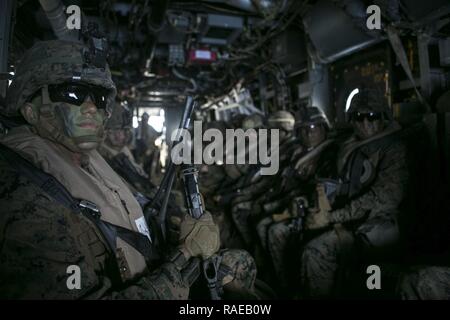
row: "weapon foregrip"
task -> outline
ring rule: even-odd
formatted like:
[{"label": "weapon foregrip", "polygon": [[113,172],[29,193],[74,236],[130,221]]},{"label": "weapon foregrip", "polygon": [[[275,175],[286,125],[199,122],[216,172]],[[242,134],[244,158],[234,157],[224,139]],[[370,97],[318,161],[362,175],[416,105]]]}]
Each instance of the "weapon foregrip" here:
[{"label": "weapon foregrip", "polygon": [[193,218],[198,219],[203,215],[203,205],[201,196],[199,191],[197,179],[197,170],[192,166],[186,166],[182,171],[184,186],[186,205],[189,213]]}]

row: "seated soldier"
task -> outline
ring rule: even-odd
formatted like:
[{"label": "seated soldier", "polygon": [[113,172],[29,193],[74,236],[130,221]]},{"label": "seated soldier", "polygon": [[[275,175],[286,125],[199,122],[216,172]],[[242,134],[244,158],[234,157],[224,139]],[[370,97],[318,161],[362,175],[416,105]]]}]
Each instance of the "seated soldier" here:
[{"label": "seated soldier", "polygon": [[399,230],[398,225],[399,207],[403,199],[408,176],[404,145],[398,137],[400,126],[388,118],[388,106],[383,95],[374,89],[363,89],[353,98],[348,114],[355,134],[342,145],[337,155],[337,182],[325,181],[317,186],[318,210],[310,210],[306,217],[305,228],[309,230],[325,230],[321,234],[306,244],[301,257],[301,290],[306,297],[330,297],[342,278],[340,277],[349,265],[349,259],[363,256],[381,258],[391,256],[399,242]]},{"label": "seated soldier", "polygon": [[[223,163],[220,162],[209,165],[205,164],[200,165],[199,172],[199,189],[204,198],[206,206],[213,214],[213,218],[216,223],[219,226],[221,243],[222,248],[242,248],[243,246],[242,241],[229,215],[227,215],[224,206],[219,204],[216,200],[216,196],[222,188],[226,187],[229,182]],[[221,121],[206,122],[203,128],[205,131],[209,129],[218,129],[225,137],[226,123]],[[205,140],[204,145],[208,144]]]},{"label": "seated soldier", "polygon": [[[59,299],[104,298],[155,299],[185,299],[189,297],[191,282],[196,278],[187,270],[195,270],[196,256],[205,259],[214,256],[220,246],[219,231],[208,213],[196,220],[187,215],[181,222],[179,245],[159,252],[152,241],[158,230],[149,227],[139,204],[125,183],[95,150],[102,139],[104,122],[111,113],[116,91],[106,60],[93,47],[89,48],[81,44],[58,40],[37,42],[22,58],[8,91],[6,108],[0,110],[4,116],[13,117],[22,116],[27,124],[10,128],[0,139],[0,171],[2,183],[0,187],[0,206],[2,210],[0,217],[0,294],[0,298]],[[248,254],[242,251],[225,251],[218,256],[220,261],[217,284],[223,287],[226,293],[236,293],[252,297],[256,272],[254,262]],[[78,270],[79,281],[73,280],[68,270]]]},{"label": "seated soldier", "polygon": [[[115,108],[112,111],[111,117],[106,121],[105,128],[105,138],[98,148],[99,152],[114,171],[123,178],[139,202],[141,206],[144,206],[152,200],[156,193],[158,188],[153,185],[141,165],[136,162],[133,155],[128,147],[128,143],[131,137],[132,117],[132,113],[126,106],[116,102]],[[184,212],[184,203],[182,197],[178,196],[178,191],[172,190],[170,195],[170,199],[167,206],[168,239],[178,241],[177,226],[171,223],[173,221],[177,224],[182,217]],[[161,207],[161,203],[156,203],[155,208],[159,210]]]},{"label": "seated soldier", "polygon": [[333,139],[327,139],[329,127],[325,114],[315,107],[310,107],[302,110],[297,121],[296,126],[299,132],[301,144],[292,156],[289,166],[284,170],[282,178],[275,188],[278,192],[267,198],[262,207],[267,217],[260,221],[257,227],[259,237],[262,245],[269,255],[275,270],[276,280],[281,292],[285,294],[293,279],[288,267],[296,262],[292,253],[298,245],[297,240],[302,217],[294,216],[297,203],[295,199],[300,200],[299,196],[306,201],[303,205],[307,204],[307,197],[315,184],[315,176],[323,177],[330,174],[330,161],[332,154]]},{"label": "seated soldier", "polygon": [[[216,192],[214,199],[217,205],[225,211],[224,221],[231,222],[228,225],[231,231],[232,238],[233,242],[241,248],[245,248],[245,243],[238,226],[234,220],[231,213],[233,206],[232,199],[241,194],[241,190],[248,182],[248,177],[253,175],[256,165],[242,164],[235,163],[238,152],[237,145],[236,143],[233,150],[226,150],[226,145],[224,148],[224,153],[233,152],[235,158],[233,163],[223,165],[223,169],[226,175],[225,181],[221,185]],[[251,129],[255,130],[257,135],[257,130],[264,127],[264,117],[260,114],[245,115],[238,114],[233,117],[228,124],[234,129],[241,129],[245,131]],[[245,157],[248,157],[248,154],[250,146],[246,143],[245,150]]]},{"label": "seated soldier", "polygon": [[[251,165],[247,163],[243,164],[239,164],[235,162],[232,164],[226,164],[224,168],[228,176],[233,180],[235,180],[234,184],[230,190],[223,191],[224,195],[231,193],[230,191],[234,189],[234,191],[240,188],[243,184],[245,180],[243,177],[247,175],[251,171],[254,169],[254,165]],[[257,132],[259,128],[260,129],[265,127],[265,118],[260,114],[255,113],[247,116],[243,117],[241,122],[240,127],[234,127],[234,129],[241,129],[245,131],[252,129]],[[235,158],[240,150],[237,150],[237,146],[236,144],[233,151],[235,156]],[[235,121],[235,125],[239,125],[239,121],[236,119],[240,119],[242,117],[237,117],[233,120]],[[249,151],[249,147],[247,144],[245,151],[246,157]],[[228,196],[226,198],[228,202],[232,196]],[[233,150],[225,150],[225,152],[230,152]]]},{"label": "seated soldier", "polygon": [[106,122],[105,127],[105,139],[98,149],[99,152],[113,169],[124,179],[129,183],[137,190],[142,193],[148,195],[154,191],[155,187],[151,182],[141,165],[137,163],[128,146],[131,137],[132,117],[132,113],[127,107],[117,102],[111,116]]},{"label": "seated soldier", "polygon": [[268,121],[267,120],[269,129],[279,129],[279,144],[274,147],[279,147],[279,170],[277,174],[273,175],[264,176],[260,174],[261,165],[253,165],[246,175],[241,178],[242,183],[232,200],[232,218],[243,239],[248,250],[254,250],[256,234],[255,225],[261,219],[260,215],[261,211],[257,199],[267,193],[268,190],[273,187],[276,181],[280,178],[283,168],[288,165],[289,157],[292,152],[292,148],[295,138],[292,133],[294,127],[295,119],[293,115],[286,111],[278,111],[269,116]]}]

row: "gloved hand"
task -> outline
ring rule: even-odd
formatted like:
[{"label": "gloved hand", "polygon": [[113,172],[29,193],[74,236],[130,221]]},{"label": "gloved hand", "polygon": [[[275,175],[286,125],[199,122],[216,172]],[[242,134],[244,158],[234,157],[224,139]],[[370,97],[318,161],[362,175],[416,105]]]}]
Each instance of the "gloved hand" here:
[{"label": "gloved hand", "polygon": [[318,201],[318,208],[314,209],[310,209],[305,221],[305,228],[310,230],[314,230],[324,228],[330,224],[330,214],[331,206],[325,193],[324,185],[318,184],[316,188],[316,192]]},{"label": "gloved hand", "polygon": [[214,222],[210,213],[205,212],[201,218],[197,220],[188,215],[185,216],[180,226],[180,243],[179,248],[183,253],[187,259],[194,257],[199,257],[206,259],[210,257],[218,251],[220,247],[220,235],[218,226]]},{"label": "gloved hand", "polygon": [[318,204],[319,210],[330,211],[332,210],[332,208],[328,198],[326,194],[324,185],[320,183],[316,185],[316,191],[318,202]]},{"label": "gloved hand", "polygon": [[310,210],[306,217],[305,222],[305,228],[309,230],[314,230],[323,228],[329,225],[330,223],[330,215],[328,211],[324,210],[318,210],[314,211]]}]

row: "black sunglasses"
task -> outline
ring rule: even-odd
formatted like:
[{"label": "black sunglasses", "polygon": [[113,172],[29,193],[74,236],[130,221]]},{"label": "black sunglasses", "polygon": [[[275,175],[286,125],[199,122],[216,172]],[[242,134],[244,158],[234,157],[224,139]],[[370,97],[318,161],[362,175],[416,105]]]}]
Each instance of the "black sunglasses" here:
[{"label": "black sunglasses", "polygon": [[74,83],[64,83],[60,84],[48,85],[49,97],[52,102],[63,102],[75,105],[80,106],[84,103],[87,97],[89,96],[98,109],[105,109],[107,105],[108,90],[104,88],[98,86]]},{"label": "black sunglasses", "polygon": [[352,119],[358,122],[363,122],[365,118],[366,119],[371,122],[378,120],[381,120],[382,116],[382,114],[381,113],[373,112],[364,113],[358,112],[356,112],[352,114]]}]

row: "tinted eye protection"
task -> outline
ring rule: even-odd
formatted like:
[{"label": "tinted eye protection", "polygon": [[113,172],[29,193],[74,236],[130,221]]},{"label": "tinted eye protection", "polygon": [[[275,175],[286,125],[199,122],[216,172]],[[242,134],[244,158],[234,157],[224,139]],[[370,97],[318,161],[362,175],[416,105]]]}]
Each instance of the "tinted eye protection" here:
[{"label": "tinted eye protection", "polygon": [[89,96],[98,109],[105,109],[107,105],[108,90],[104,88],[96,86],[80,84],[66,83],[61,84],[49,85],[48,86],[49,97],[52,102],[63,102],[79,106],[84,103],[87,97]]},{"label": "tinted eye protection", "polygon": [[306,124],[308,125],[303,125],[298,128],[298,134],[301,135],[305,135],[305,136],[312,132],[316,132],[320,130],[322,127],[322,125],[318,124]]},{"label": "tinted eye protection", "polygon": [[352,119],[358,122],[363,122],[365,118],[366,119],[370,122],[376,121],[377,120],[381,120],[382,116],[381,113],[373,113],[375,112],[363,113],[357,112],[352,114]]}]

